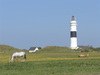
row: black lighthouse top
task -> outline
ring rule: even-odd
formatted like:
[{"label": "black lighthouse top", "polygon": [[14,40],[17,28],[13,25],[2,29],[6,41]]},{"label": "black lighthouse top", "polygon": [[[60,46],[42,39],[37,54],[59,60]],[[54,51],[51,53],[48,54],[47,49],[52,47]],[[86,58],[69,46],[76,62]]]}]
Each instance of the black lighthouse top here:
[{"label": "black lighthouse top", "polygon": [[73,21],[75,21],[75,17],[73,15],[71,19]]}]

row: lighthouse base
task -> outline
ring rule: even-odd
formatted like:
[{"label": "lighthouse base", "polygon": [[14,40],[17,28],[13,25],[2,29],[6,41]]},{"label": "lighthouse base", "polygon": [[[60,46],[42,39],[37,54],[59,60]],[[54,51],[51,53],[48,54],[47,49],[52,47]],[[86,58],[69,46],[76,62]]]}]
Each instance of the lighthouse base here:
[{"label": "lighthouse base", "polygon": [[71,43],[70,48],[73,49],[78,49],[77,42],[77,38],[76,37],[72,37],[71,39]]}]

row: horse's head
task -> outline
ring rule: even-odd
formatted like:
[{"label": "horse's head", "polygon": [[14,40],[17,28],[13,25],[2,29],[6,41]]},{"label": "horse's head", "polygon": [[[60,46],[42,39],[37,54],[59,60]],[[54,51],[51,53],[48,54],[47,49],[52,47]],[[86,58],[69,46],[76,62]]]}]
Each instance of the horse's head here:
[{"label": "horse's head", "polygon": [[9,58],[9,62],[13,62],[13,59],[11,58]]},{"label": "horse's head", "polygon": [[13,62],[14,60],[14,56],[12,55],[10,59],[9,57],[9,62]]}]

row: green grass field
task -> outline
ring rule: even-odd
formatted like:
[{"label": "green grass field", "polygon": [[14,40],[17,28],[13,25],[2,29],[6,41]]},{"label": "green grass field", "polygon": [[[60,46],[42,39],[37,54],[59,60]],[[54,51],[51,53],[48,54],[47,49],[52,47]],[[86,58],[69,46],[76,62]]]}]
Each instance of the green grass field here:
[{"label": "green grass field", "polygon": [[[39,51],[34,53],[30,53],[26,52],[27,56],[27,60],[25,62],[21,62],[21,58],[20,57],[18,62],[15,62],[9,63],[9,59],[12,53],[13,51],[14,53],[14,48],[12,48],[13,50],[12,52],[11,50],[7,52],[7,51],[4,53],[1,52],[0,55],[0,75],[100,75],[100,52],[95,51],[89,52],[76,52],[65,47],[47,47]],[[90,56],[88,57],[78,57],[79,54],[90,54]],[[2,51],[1,49],[0,51]]]}]

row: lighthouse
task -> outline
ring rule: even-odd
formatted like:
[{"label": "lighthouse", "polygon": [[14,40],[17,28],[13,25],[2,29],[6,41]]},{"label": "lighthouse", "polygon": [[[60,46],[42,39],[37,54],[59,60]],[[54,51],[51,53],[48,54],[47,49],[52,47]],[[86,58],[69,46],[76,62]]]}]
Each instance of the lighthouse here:
[{"label": "lighthouse", "polygon": [[74,16],[72,16],[70,23],[71,30],[70,31],[70,48],[73,49],[78,49],[77,42],[77,24],[76,20]]}]

